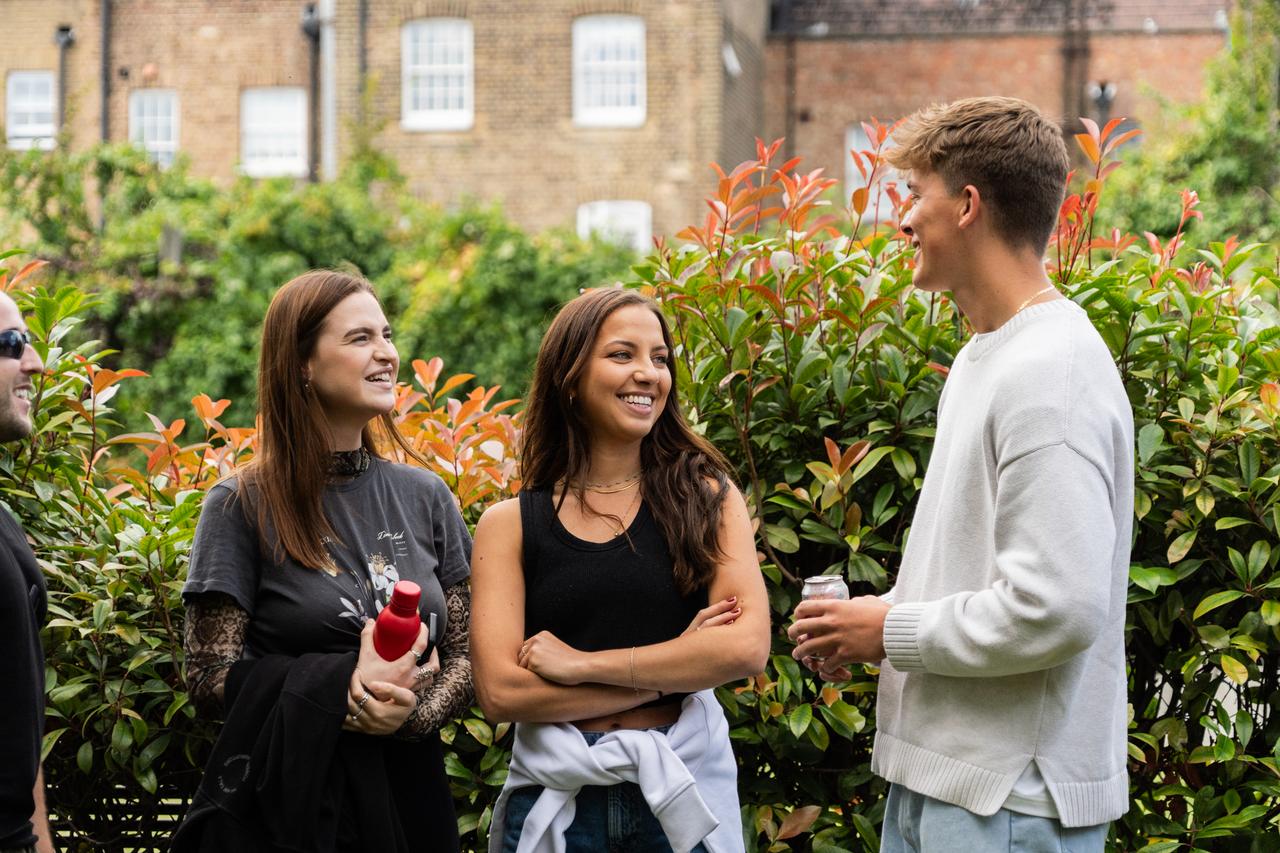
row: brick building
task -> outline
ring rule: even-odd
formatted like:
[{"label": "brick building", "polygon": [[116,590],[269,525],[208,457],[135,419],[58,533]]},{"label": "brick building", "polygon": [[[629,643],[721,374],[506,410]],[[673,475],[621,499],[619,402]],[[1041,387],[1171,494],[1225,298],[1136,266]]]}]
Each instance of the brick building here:
[{"label": "brick building", "polygon": [[824,166],[831,176],[853,181],[848,149],[867,147],[861,123],[874,117],[887,124],[926,104],[997,93],[1027,99],[1073,132],[1081,115],[1103,121],[1121,115],[1137,126],[1158,115],[1160,99],[1188,103],[1201,95],[1206,64],[1226,43],[1229,0],[848,0],[775,0],[766,54],[765,125],[769,138],[787,137],[789,152],[803,156],[807,167]]},{"label": "brick building", "polygon": [[701,217],[711,161],[733,165],[751,155],[753,136],[788,136],[791,150],[838,176],[863,119],[893,120],[928,102],[994,92],[1023,96],[1058,117],[1109,111],[1142,119],[1155,111],[1145,86],[1175,101],[1198,95],[1205,61],[1224,44],[1225,0],[707,0],[0,0],[7,47],[0,59],[0,112],[10,148],[46,147],[61,126],[78,149],[102,139],[134,139],[162,162],[182,152],[196,173],[226,182],[238,174],[330,178],[353,149],[353,127],[371,129],[376,146],[395,157],[418,195],[450,205],[466,197],[498,200],[526,227],[564,226],[610,231],[640,247]]},{"label": "brick building", "polygon": [[396,158],[418,195],[448,204],[466,197],[500,200],[514,219],[531,228],[566,225],[602,229],[645,247],[652,233],[671,233],[698,216],[711,161],[738,161],[749,155],[763,122],[762,83],[768,0],[275,0],[0,0],[6,27],[6,54],[0,59],[7,143],[14,148],[51,145],[55,128],[65,123],[75,148],[103,139],[135,139],[163,162],[181,150],[196,173],[226,181],[236,174],[331,177],[350,150],[354,122],[377,130],[374,144]]}]

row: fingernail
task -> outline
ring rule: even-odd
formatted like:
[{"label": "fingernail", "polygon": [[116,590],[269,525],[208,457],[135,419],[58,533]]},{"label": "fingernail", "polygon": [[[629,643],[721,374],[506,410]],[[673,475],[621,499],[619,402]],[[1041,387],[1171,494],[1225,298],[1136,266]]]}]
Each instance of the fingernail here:
[{"label": "fingernail", "polygon": [[741,612],[741,608],[736,608],[731,612],[735,614],[740,614]]},{"label": "fingernail", "polygon": [[732,596],[727,599],[728,602],[736,602],[737,598],[736,596]]}]

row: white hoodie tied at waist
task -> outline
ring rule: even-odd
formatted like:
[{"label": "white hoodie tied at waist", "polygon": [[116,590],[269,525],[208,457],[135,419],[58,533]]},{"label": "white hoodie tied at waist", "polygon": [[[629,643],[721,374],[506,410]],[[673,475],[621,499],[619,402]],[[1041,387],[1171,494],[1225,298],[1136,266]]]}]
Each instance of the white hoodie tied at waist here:
[{"label": "white hoodie tied at waist", "polygon": [[650,729],[625,729],[607,733],[589,747],[579,730],[568,724],[517,723],[509,775],[497,801],[489,837],[489,853],[501,853],[508,797],[514,789],[535,784],[544,787],[525,821],[517,853],[564,853],[564,834],[574,819],[576,794],[583,786],[606,786],[626,782],[637,784],[676,853],[686,853],[701,842],[710,853],[742,853],[744,849],[737,791],[737,770],[723,710],[710,689],[689,695],[683,701],[680,717],[666,733]]}]

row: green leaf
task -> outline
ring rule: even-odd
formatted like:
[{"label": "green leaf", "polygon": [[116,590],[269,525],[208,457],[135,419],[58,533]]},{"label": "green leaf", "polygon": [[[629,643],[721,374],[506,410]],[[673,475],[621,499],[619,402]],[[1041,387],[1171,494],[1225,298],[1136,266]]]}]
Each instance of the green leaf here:
[{"label": "green leaf", "polygon": [[1252,484],[1257,477],[1260,469],[1260,456],[1256,447],[1252,442],[1244,441],[1239,445],[1238,456],[1242,480],[1247,485]]},{"label": "green leaf", "polygon": [[1143,426],[1139,432],[1137,439],[1139,462],[1145,466],[1152,456],[1164,446],[1164,430],[1158,423],[1150,423]]},{"label": "green leaf", "polygon": [[1193,613],[1193,619],[1198,619],[1203,615],[1217,608],[1241,598],[1245,593],[1240,590],[1225,590],[1210,595],[1201,601]]},{"label": "green leaf", "polygon": [[765,529],[766,538],[771,547],[780,552],[789,554],[798,552],[800,545],[799,539],[794,529],[774,524],[766,524]]},{"label": "green leaf", "polygon": [[1229,655],[1224,654],[1220,656],[1220,665],[1229,678],[1238,684],[1244,684],[1248,679],[1248,670],[1246,666],[1235,658]]},{"label": "green leaf", "polygon": [[92,611],[92,619],[95,629],[99,632],[103,632],[107,623],[107,620],[112,611],[112,602],[108,599],[100,599],[93,604]]},{"label": "green leaf", "polygon": [[730,346],[737,347],[750,331],[750,325],[744,322],[750,317],[745,310],[737,306],[732,306],[727,311],[725,320]]},{"label": "green leaf", "polygon": [[151,766],[158,757],[164,753],[170,743],[171,737],[170,733],[165,733],[148,743],[139,753],[137,761],[138,766],[145,769]]},{"label": "green leaf", "polygon": [[1271,546],[1265,541],[1259,540],[1254,542],[1247,559],[1248,577],[1248,582],[1252,583],[1268,565],[1272,553]]},{"label": "green leaf", "polygon": [[1242,748],[1247,748],[1253,734],[1254,728],[1254,720],[1248,711],[1241,710],[1236,713],[1234,720],[1236,732],[1236,737]]},{"label": "green leaf", "polygon": [[1155,592],[1162,586],[1167,586],[1176,582],[1178,578],[1176,572],[1167,567],[1160,567],[1150,568],[1132,564],[1129,571],[1130,580],[1134,584],[1150,592]]},{"label": "green leaf", "polygon": [[868,473],[887,455],[893,452],[895,448],[891,446],[876,447],[868,453],[858,464],[855,468],[853,473],[852,482],[856,483],[860,480]]},{"label": "green leaf", "polygon": [[66,726],[46,732],[43,736],[41,744],[41,762],[45,761],[49,753],[58,740],[68,729]]},{"label": "green leaf", "polygon": [[1246,519],[1237,517],[1221,517],[1215,523],[1215,530],[1222,531],[1253,523]]},{"label": "green leaf", "polygon": [[1198,632],[1204,642],[1216,650],[1221,650],[1227,648],[1230,644],[1230,635],[1228,631],[1220,626],[1216,625],[1207,625],[1199,627]]},{"label": "green leaf", "polygon": [[1280,624],[1280,601],[1274,600],[1267,600],[1261,605],[1260,614],[1264,624],[1270,627],[1274,627]]},{"label": "green leaf", "polygon": [[1170,565],[1178,562],[1184,558],[1191,548],[1195,541],[1198,533],[1197,529],[1179,535],[1169,547],[1166,555]]},{"label": "green leaf", "polygon": [[132,728],[124,718],[118,718],[113,726],[111,737],[111,747],[113,751],[122,754],[128,751],[129,747],[133,744],[133,735]]},{"label": "green leaf", "polygon": [[77,764],[82,773],[88,775],[92,770],[94,751],[92,743],[86,740],[80,747],[77,752]]},{"label": "green leaf", "polygon": [[813,709],[809,704],[805,703],[797,706],[791,713],[788,718],[789,727],[793,735],[798,738],[807,730],[813,719]]},{"label": "green leaf", "polygon": [[491,728],[485,721],[474,718],[469,718],[463,721],[464,727],[473,738],[482,745],[487,747],[493,745],[493,733]]}]

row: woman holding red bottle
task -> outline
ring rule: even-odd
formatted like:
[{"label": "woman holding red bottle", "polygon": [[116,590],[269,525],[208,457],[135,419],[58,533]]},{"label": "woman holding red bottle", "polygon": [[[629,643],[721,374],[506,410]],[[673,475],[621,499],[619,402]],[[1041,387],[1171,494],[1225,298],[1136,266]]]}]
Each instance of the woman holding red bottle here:
[{"label": "woman holding red bottle", "polygon": [[[257,455],[250,464],[210,490],[203,505],[185,586],[187,677],[191,695],[201,709],[226,719],[191,810],[174,839],[173,850],[458,850],[456,823],[437,729],[468,707],[473,695],[468,643],[470,539],[451,492],[437,476],[419,467],[392,463],[379,450],[396,444],[406,456],[415,456],[391,421],[399,359],[388,323],[367,281],[346,273],[322,271],[299,276],[276,293],[264,322],[259,374],[260,420]],[[386,604],[398,579],[420,586],[423,627],[410,650],[388,662],[375,651],[372,620]],[[426,624],[433,613],[441,636],[429,638]]]}]

